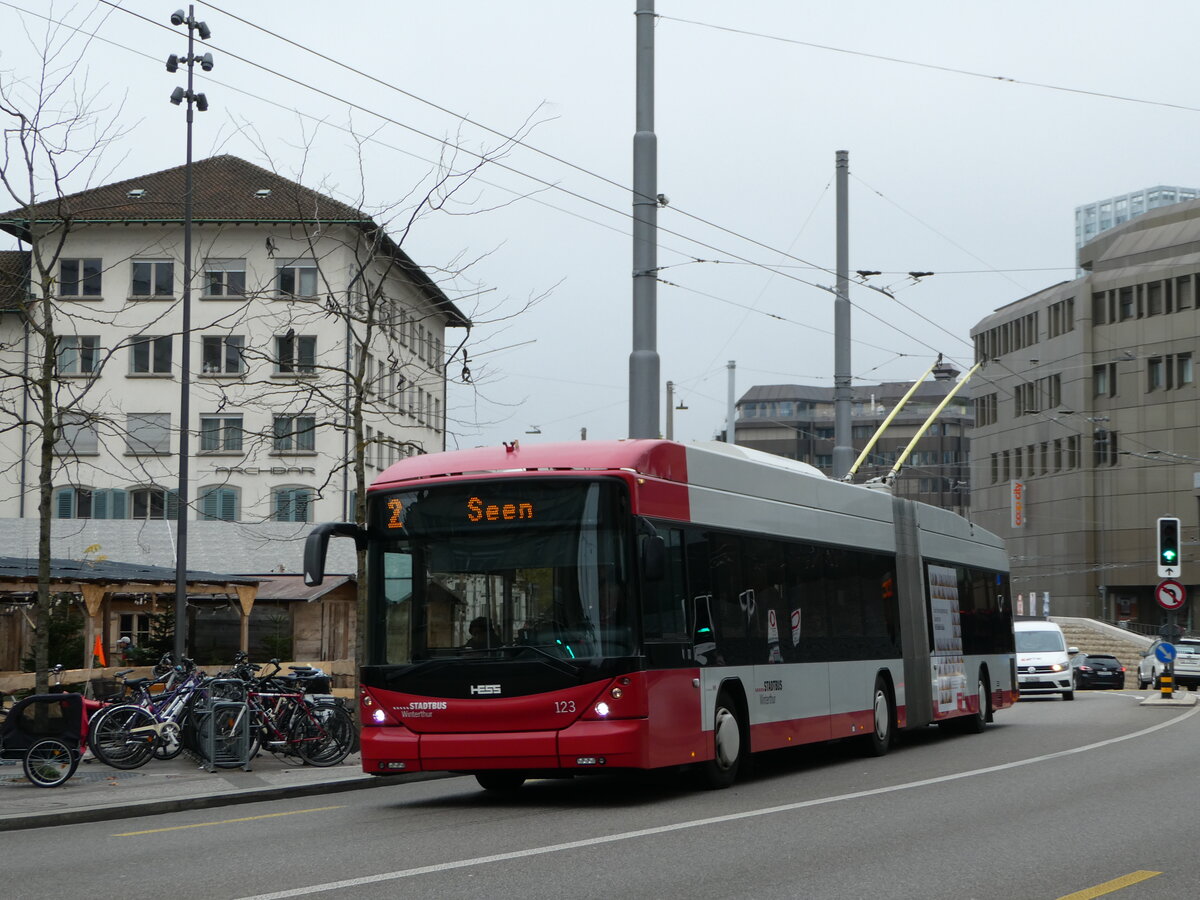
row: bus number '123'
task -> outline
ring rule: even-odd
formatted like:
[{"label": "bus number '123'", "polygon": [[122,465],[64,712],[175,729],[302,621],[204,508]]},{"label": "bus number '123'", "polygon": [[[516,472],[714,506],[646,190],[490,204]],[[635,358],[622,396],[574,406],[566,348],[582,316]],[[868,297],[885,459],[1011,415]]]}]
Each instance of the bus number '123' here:
[{"label": "bus number '123'", "polygon": [[489,521],[527,519],[533,519],[533,505],[527,502],[515,503],[507,503],[502,505],[486,504],[478,497],[471,497],[468,501],[468,520],[473,523],[485,520]]}]

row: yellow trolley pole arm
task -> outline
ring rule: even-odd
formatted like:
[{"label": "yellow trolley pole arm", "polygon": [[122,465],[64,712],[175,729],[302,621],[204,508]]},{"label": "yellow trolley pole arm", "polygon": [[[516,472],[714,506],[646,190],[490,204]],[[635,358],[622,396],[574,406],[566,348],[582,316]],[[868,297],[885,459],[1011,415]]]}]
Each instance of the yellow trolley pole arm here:
[{"label": "yellow trolley pole arm", "polygon": [[929,427],[958,392],[983,364],[982,361],[975,364],[944,398],[929,416],[898,458],[892,469],[886,477],[890,481],[894,481],[904,462],[909,456],[919,440],[925,433]]},{"label": "yellow trolley pole arm", "polygon": [[899,414],[907,402],[917,390],[919,386],[933,371],[942,360],[943,355],[939,354],[936,360],[910,388],[880,425],[847,473],[843,476],[842,481],[851,482],[858,469],[868,457],[871,451],[880,439],[893,419]]}]

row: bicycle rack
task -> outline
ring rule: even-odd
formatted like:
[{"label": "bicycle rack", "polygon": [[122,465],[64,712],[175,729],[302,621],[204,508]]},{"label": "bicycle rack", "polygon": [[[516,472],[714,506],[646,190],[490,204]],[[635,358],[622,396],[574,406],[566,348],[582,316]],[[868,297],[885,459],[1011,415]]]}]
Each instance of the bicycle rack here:
[{"label": "bicycle rack", "polygon": [[[211,773],[220,768],[233,768],[239,765],[245,771],[250,771],[250,717],[245,695],[245,683],[235,679],[214,679],[208,686],[208,700],[197,707],[196,712],[202,723],[206,718],[209,726],[204,729],[203,753],[206,759],[203,767]],[[218,729],[214,724],[218,722],[234,723],[235,731],[226,728]]]}]

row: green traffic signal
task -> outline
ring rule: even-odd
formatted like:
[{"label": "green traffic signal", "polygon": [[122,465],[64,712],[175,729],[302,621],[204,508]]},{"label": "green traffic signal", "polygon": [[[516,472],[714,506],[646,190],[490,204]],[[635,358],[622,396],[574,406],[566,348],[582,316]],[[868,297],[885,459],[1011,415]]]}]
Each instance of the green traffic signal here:
[{"label": "green traffic signal", "polygon": [[1157,520],[1157,537],[1158,565],[1163,568],[1178,569],[1180,560],[1180,522],[1178,518],[1172,517],[1162,517]]}]

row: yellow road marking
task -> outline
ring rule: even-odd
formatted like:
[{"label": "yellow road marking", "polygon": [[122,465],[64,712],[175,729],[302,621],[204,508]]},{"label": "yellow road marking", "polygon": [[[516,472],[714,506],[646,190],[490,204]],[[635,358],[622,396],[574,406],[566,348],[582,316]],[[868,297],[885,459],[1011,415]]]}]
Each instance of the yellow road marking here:
[{"label": "yellow road marking", "polygon": [[1156,876],[1163,873],[1157,871],[1139,870],[1084,890],[1067,895],[1057,900],[1088,900],[1108,894]]},{"label": "yellow road marking", "polygon": [[113,836],[134,836],[188,829],[252,821],[291,815],[344,808],[344,806],[328,806],[324,807],[295,811],[275,813],[210,822],[185,825],[114,834]]}]

